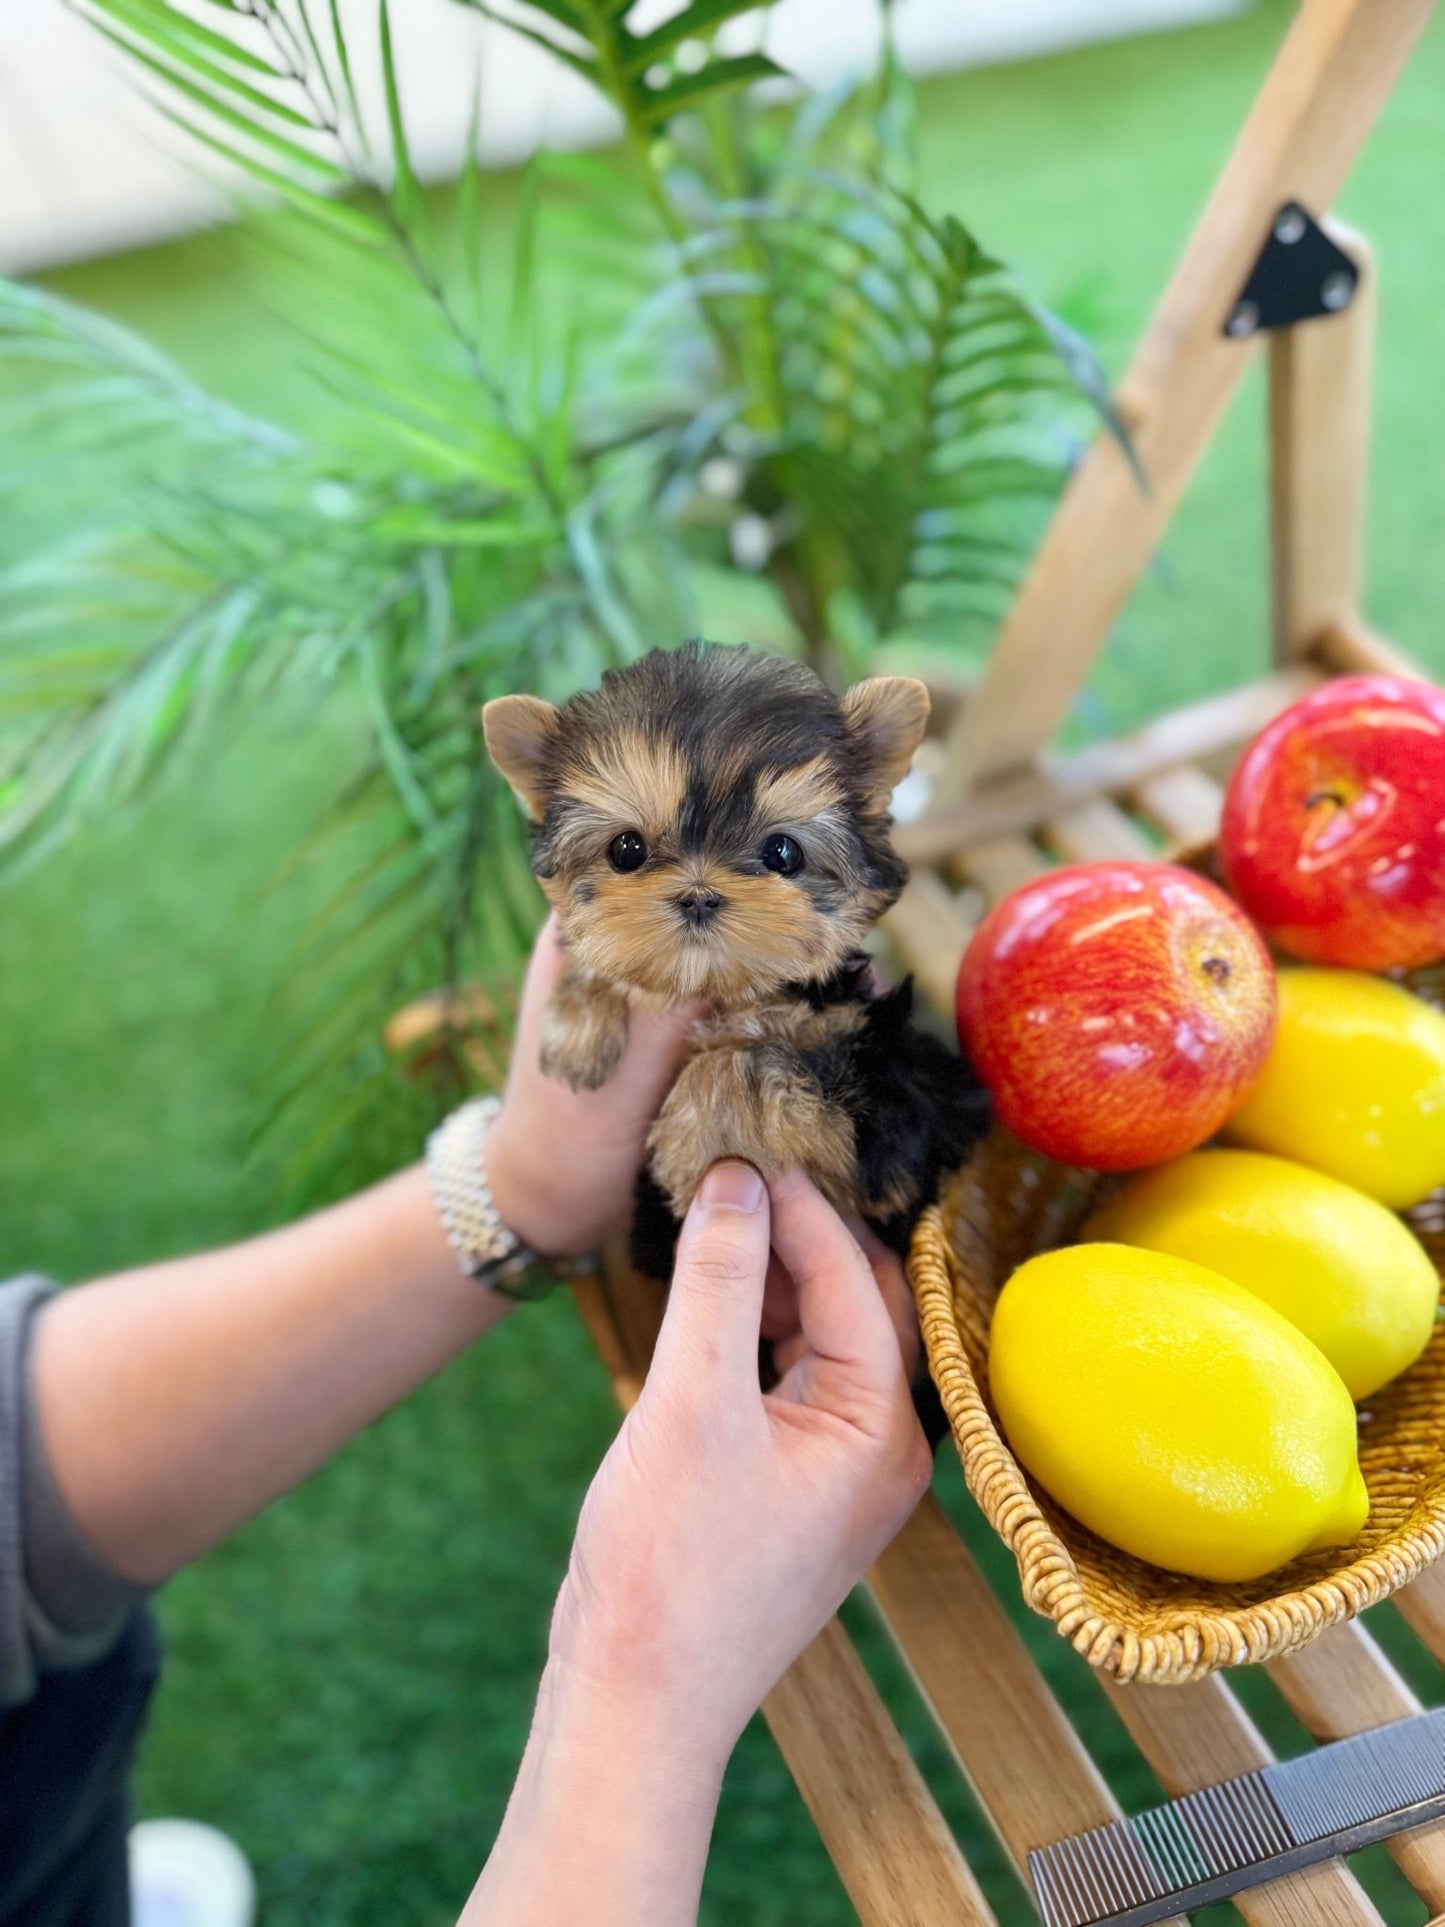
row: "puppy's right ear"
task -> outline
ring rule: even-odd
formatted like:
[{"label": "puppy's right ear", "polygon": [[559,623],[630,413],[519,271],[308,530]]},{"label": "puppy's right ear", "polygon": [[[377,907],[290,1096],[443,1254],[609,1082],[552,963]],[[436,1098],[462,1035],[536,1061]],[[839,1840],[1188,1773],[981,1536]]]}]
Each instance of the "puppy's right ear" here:
[{"label": "puppy's right ear", "polygon": [[481,713],[485,744],[492,760],[512,788],[533,820],[539,820],[545,812],[546,800],[542,777],[545,754],[556,731],[559,713],[555,706],[535,696],[519,694],[496,698],[485,704]]}]

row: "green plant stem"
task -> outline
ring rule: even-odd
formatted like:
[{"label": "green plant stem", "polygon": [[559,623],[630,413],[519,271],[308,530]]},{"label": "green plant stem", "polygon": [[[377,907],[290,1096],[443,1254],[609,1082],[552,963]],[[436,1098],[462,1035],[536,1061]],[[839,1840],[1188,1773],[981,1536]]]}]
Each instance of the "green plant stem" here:
[{"label": "green plant stem", "polygon": [[[733,383],[743,396],[745,420],[770,442],[781,432],[784,420],[782,385],[771,335],[764,319],[756,355],[740,344],[713,301],[695,289],[698,308]],[[681,255],[689,233],[655,165],[654,137],[636,110],[633,93],[618,57],[611,25],[599,17],[594,0],[582,0],[590,19],[604,83],[623,116],[627,142],[662,225]],[[788,543],[773,556],[768,571],[799,634],[807,660],[823,674],[830,667],[831,647],[826,624],[826,597],[809,557],[796,544]],[[748,185],[724,103],[714,101],[708,114],[725,193],[737,201],[745,197]],[[765,286],[767,264],[757,238],[744,234],[738,245],[748,267]],[[749,298],[759,316],[766,317],[766,297],[761,291]]]},{"label": "green plant stem", "polygon": [[[690,283],[696,280],[682,253],[690,234],[658,171],[655,160],[655,134],[639,113],[637,92],[621,58],[615,25],[601,14],[594,0],[577,0],[590,23],[589,39],[597,54],[600,88],[611,100],[623,118],[625,144],[637,166],[647,192],[667,236],[679,253],[683,273]],[[751,384],[738,355],[737,344],[708,296],[693,288],[698,307],[732,381],[746,402]]]},{"label": "green plant stem", "polygon": [[[737,248],[744,270],[758,285],[756,291],[743,297],[744,312],[756,318],[756,330],[744,329],[742,351],[748,371],[747,383],[750,423],[771,442],[782,432],[785,410],[774,334],[769,324],[768,295],[771,279],[764,249],[746,219],[739,224]],[[730,102],[716,98],[707,105],[706,116],[712,135],[724,195],[734,203],[748,199],[750,188],[735,135]]]}]

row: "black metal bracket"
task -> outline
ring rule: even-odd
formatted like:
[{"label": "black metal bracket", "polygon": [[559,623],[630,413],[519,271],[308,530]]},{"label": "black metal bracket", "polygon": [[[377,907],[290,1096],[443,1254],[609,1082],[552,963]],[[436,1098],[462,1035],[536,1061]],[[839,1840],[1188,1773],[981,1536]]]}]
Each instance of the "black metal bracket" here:
[{"label": "black metal bracket", "polygon": [[1302,205],[1292,201],[1284,203],[1275,216],[1267,239],[1223,326],[1224,335],[1243,340],[1262,330],[1286,328],[1302,321],[1344,310],[1354,297],[1360,274],[1359,265],[1325,233]]}]

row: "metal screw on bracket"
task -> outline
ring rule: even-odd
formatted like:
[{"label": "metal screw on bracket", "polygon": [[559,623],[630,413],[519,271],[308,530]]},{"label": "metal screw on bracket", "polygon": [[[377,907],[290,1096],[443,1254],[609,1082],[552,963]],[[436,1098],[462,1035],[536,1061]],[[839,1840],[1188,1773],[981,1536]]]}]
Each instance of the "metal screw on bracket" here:
[{"label": "metal screw on bracket", "polygon": [[1220,330],[1227,338],[1244,342],[1263,332],[1282,329],[1310,319],[1339,313],[1351,304],[1359,277],[1359,267],[1347,252],[1323,230],[1307,208],[1295,200],[1286,200],[1275,209],[1262,247],[1226,314]]},{"label": "metal screw on bracket", "polygon": [[1233,338],[1244,338],[1253,334],[1259,326],[1260,312],[1257,304],[1245,298],[1237,304],[1226,325],[1226,332]]}]

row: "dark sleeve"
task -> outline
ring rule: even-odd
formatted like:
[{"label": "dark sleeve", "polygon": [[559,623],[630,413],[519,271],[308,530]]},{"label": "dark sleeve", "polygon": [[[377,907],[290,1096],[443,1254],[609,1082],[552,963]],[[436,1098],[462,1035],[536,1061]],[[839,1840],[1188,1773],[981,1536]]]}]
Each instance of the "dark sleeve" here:
[{"label": "dark sleeve", "polygon": [[39,1423],[32,1373],[33,1333],[54,1288],[40,1278],[23,1278],[0,1286],[0,1710],[30,1698],[40,1673],[88,1664],[107,1650],[144,1593],[120,1577],[83,1537],[55,1486]]}]

